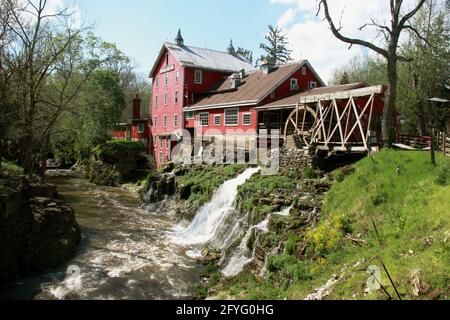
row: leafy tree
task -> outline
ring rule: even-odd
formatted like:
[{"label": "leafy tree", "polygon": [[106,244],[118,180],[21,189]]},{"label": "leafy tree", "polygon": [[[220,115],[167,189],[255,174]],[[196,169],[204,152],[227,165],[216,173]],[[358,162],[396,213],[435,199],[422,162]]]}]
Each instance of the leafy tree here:
[{"label": "leafy tree", "polygon": [[261,56],[260,60],[266,60],[270,63],[276,65],[280,65],[292,61],[291,55],[292,51],[288,49],[288,42],[287,37],[283,30],[278,27],[273,27],[272,25],[268,25],[269,31],[265,38],[268,44],[262,43],[260,44],[260,48],[264,50],[266,53],[265,55]]},{"label": "leafy tree", "polygon": [[344,72],[342,76],[340,81],[340,85],[343,85],[350,84],[350,80],[347,72]]}]

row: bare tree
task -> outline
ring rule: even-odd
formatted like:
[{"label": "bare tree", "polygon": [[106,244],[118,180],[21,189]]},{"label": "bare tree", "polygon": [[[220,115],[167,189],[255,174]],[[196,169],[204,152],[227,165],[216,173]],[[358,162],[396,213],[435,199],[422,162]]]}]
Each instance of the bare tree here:
[{"label": "bare tree", "polygon": [[390,5],[391,25],[386,25],[380,24],[372,18],[369,22],[360,27],[359,31],[367,27],[375,27],[381,36],[383,36],[386,43],[385,47],[378,46],[370,42],[360,39],[352,38],[345,36],[341,33],[342,26],[340,21],[338,27],[330,15],[328,0],[320,0],[318,14],[323,10],[325,17],[329,24],[332,32],[336,38],[346,43],[350,44],[350,46],[357,45],[363,46],[372,50],[382,56],[387,60],[388,87],[388,92],[386,98],[382,125],[383,131],[383,144],[391,147],[395,140],[394,120],[396,107],[397,89],[398,82],[397,67],[399,61],[404,61],[409,62],[413,59],[399,55],[398,50],[400,37],[403,31],[409,31],[415,33],[422,41],[427,42],[413,26],[409,22],[423,6],[426,0],[419,0],[416,6],[408,13],[402,15],[402,10],[403,0],[390,0]]}]

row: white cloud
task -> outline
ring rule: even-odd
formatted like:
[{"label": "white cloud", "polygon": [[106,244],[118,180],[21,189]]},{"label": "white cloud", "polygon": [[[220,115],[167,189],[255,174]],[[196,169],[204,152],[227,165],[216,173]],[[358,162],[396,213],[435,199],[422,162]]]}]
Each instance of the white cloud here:
[{"label": "white cloud", "polygon": [[[80,27],[81,23],[81,12],[79,6],[75,1],[69,0],[48,0],[44,9],[42,15],[53,15],[57,14],[66,8],[71,15],[71,16],[69,21],[73,27]],[[28,8],[29,11],[35,13],[36,11],[29,3],[27,0],[19,0],[19,3],[21,3]],[[39,1],[35,0],[30,1],[38,8]],[[27,14],[32,22],[35,18],[35,16],[31,14]]]},{"label": "white cloud", "polygon": [[284,28],[291,24],[294,20],[297,13],[297,11],[291,8],[290,8],[278,19],[277,26],[281,27],[279,28]]},{"label": "white cloud", "polygon": [[[346,64],[356,55],[364,54],[366,50],[358,46],[353,46],[349,51],[349,45],[337,40],[332,34],[327,22],[323,20],[323,12],[317,18],[318,0],[270,0],[271,4],[278,5],[283,4],[291,7],[279,18],[278,25],[286,29],[293,54],[293,58],[297,60],[308,59],[317,71],[325,81],[329,80],[333,70]],[[358,29],[373,18],[382,25],[390,21],[389,1],[385,0],[329,0],[330,12],[337,26],[342,20],[342,33],[347,36],[360,38],[378,45],[382,44],[382,38],[377,36],[377,29],[368,26],[361,31]],[[405,11],[412,8],[417,0],[406,0],[404,7]]]}]

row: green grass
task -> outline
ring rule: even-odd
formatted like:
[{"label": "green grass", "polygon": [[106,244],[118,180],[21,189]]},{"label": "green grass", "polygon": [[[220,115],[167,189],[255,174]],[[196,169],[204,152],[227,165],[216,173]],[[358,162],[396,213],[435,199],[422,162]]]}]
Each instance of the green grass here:
[{"label": "green grass", "polygon": [[264,176],[260,174],[255,174],[244,184],[238,187],[238,196],[243,204],[243,208],[246,213],[250,215],[250,223],[256,225],[265,219],[267,215],[274,212],[274,208],[269,204],[261,204],[260,200],[264,198],[269,198],[274,192],[279,191],[285,194],[289,194],[295,190],[296,186],[296,181],[284,175],[268,176]]},{"label": "green grass", "polygon": [[12,191],[13,187],[13,185],[18,183],[12,181],[12,177],[17,177],[22,175],[23,173],[23,168],[15,164],[15,163],[3,160],[1,165],[2,167],[0,174],[0,193],[7,193]]},{"label": "green grass", "polygon": [[[343,268],[347,267],[343,280],[335,285],[329,299],[386,299],[387,295],[380,291],[367,296],[364,293],[369,275],[366,271],[368,266],[377,265],[382,269],[381,260],[385,264],[400,294],[403,299],[449,299],[450,271],[450,187],[449,183],[450,159],[438,154],[438,168],[432,167],[429,153],[385,150],[374,156],[373,160],[369,158],[364,159],[355,165],[356,171],[351,175],[339,178],[325,198],[321,219],[318,226],[305,234],[300,243],[307,244],[306,256],[302,262],[297,262],[293,256],[283,255],[270,259],[269,276],[266,280],[244,275],[226,282],[223,289],[227,295],[240,292],[238,297],[243,299],[257,297],[256,293],[268,290],[267,295],[276,298],[303,299],[317,288],[325,284],[335,274],[340,275]],[[418,296],[413,295],[412,274],[419,270],[419,278],[426,290]],[[381,281],[392,297],[396,297],[394,288],[383,270]],[[347,233],[363,241],[359,245],[346,238]],[[287,245],[288,253],[292,252],[291,248],[298,239],[292,237]],[[363,263],[356,267],[351,267],[363,259]]]},{"label": "green grass", "polygon": [[146,152],[146,148],[145,145],[139,142],[123,141],[110,141],[104,144],[98,146],[93,149],[93,153],[98,157],[103,158],[114,158],[118,156],[127,152],[139,153],[140,152]]},{"label": "green grass", "polygon": [[178,178],[177,183],[179,189],[188,190],[188,191],[184,200],[186,205],[194,210],[211,200],[214,193],[224,182],[237,176],[245,170],[246,166],[242,165],[229,165],[227,166],[201,167],[193,167],[184,175]]}]

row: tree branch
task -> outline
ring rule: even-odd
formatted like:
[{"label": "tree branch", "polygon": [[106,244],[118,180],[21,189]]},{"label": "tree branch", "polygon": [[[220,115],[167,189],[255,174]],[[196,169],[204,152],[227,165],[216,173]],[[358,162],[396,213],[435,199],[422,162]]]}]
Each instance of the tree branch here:
[{"label": "tree branch", "polygon": [[419,2],[415,8],[410,12],[404,16],[401,20],[399,24],[399,27],[400,31],[405,28],[405,26],[409,19],[411,19],[422,7],[426,1],[427,0],[419,0]]},{"label": "tree branch", "polygon": [[322,4],[324,8],[325,17],[329,24],[332,32],[336,38],[346,43],[353,45],[358,45],[366,47],[387,58],[388,54],[389,53],[385,50],[369,42],[360,39],[350,38],[342,35],[340,31],[341,28],[337,29],[330,14],[328,5],[327,0],[321,0],[319,3],[319,8],[318,15],[320,12]]}]

